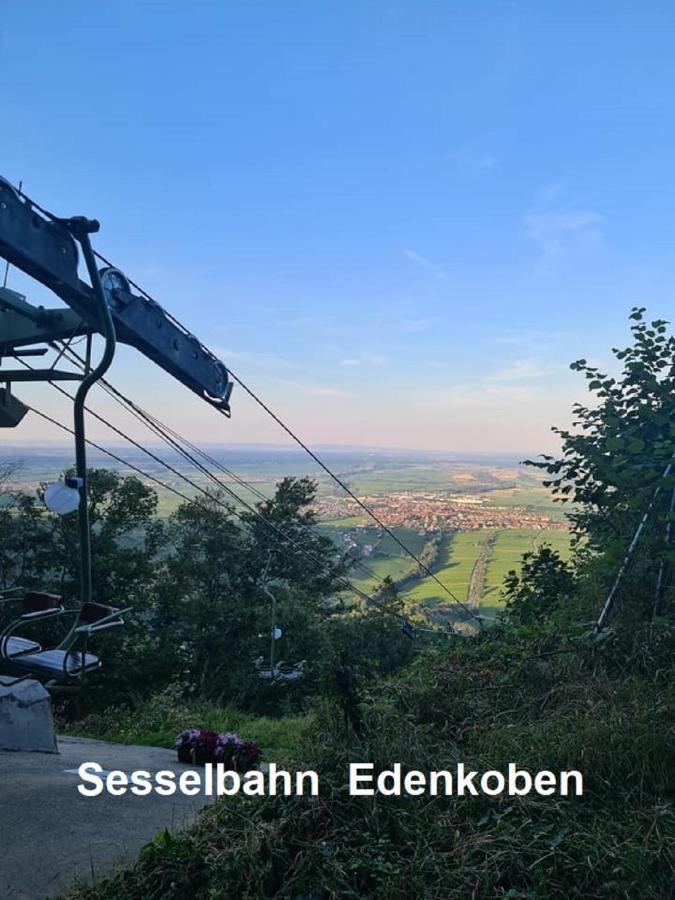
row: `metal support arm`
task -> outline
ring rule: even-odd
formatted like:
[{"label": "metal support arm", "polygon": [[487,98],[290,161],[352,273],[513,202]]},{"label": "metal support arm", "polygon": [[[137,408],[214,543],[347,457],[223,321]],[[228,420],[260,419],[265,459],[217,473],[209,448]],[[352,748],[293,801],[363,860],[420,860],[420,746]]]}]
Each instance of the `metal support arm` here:
[{"label": "metal support arm", "polygon": [[88,234],[98,231],[100,223],[81,217],[76,217],[66,221],[70,230],[80,243],[90,278],[100,317],[100,329],[105,338],[105,345],[102,357],[98,364],[86,374],[79,386],[74,401],[74,426],[77,476],[80,480],[79,522],[81,543],[80,592],[80,603],[92,602],[91,544],[87,482],[87,471],[84,414],[85,401],[88,391],[107,371],[113,359],[116,343],[115,329],[110,311],[104,295],[95,259]]}]

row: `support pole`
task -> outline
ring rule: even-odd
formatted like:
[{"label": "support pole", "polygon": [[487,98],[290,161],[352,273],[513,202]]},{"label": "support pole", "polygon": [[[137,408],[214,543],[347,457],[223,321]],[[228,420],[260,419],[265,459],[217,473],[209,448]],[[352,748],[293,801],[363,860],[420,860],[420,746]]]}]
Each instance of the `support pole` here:
[{"label": "support pole", "polygon": [[99,231],[99,222],[81,217],[75,217],[66,221],[73,236],[80,242],[99,312],[102,333],[105,339],[105,345],[102,357],[97,366],[86,373],[78,388],[74,401],[74,427],[76,462],[76,473],[79,480],[80,502],[78,510],[80,535],[80,603],[90,602],[92,598],[91,541],[88,499],[84,409],[87,393],[94,383],[102,377],[108,369],[113,359],[116,343],[115,329],[110,310],[104,295],[96,262],[88,234]]},{"label": "support pole", "polygon": [[[595,630],[598,634],[604,627],[616,594],[624,574],[628,566],[662,488],[662,484],[658,484],[653,493],[650,503],[642,517],[617,573],[616,577],[603,606],[595,625]],[[666,467],[661,475],[661,479],[669,478],[674,465],[671,461]]]},{"label": "support pole", "polygon": [[263,573],[262,582],[262,588],[264,593],[269,597],[272,602],[272,624],[270,650],[270,669],[273,680],[274,678],[275,650],[276,613],[276,597],[269,589],[266,582],[267,576],[271,561],[272,553],[271,550]]},{"label": "support pole", "polygon": [[[664,578],[666,568],[665,561],[662,559],[660,563],[655,592],[652,616],[652,620],[658,616],[660,609]],[[665,531],[665,542],[666,548],[670,547],[672,530],[672,517],[675,510],[675,486],[671,493],[671,497],[668,512],[668,519]]]}]

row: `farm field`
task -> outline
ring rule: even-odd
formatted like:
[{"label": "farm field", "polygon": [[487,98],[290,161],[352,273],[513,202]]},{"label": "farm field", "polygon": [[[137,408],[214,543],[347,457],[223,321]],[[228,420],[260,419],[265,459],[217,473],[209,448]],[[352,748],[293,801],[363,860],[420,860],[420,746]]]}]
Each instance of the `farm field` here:
[{"label": "farm field", "polygon": [[514,529],[499,532],[494,549],[487,567],[486,586],[481,598],[481,612],[488,615],[492,614],[503,605],[500,598],[500,593],[505,577],[510,570],[519,568],[519,564],[523,554],[536,549],[543,544],[548,544],[566,560],[570,555],[570,536],[567,531],[555,530]]},{"label": "farm field", "polygon": [[[356,524],[363,524],[358,516],[348,520],[336,520],[329,526],[322,526],[322,530],[330,535],[340,546],[346,533],[357,543],[360,552],[365,545],[372,546],[372,553],[367,556],[358,556],[359,561],[369,570],[367,571],[360,565],[355,565],[350,576],[355,585],[366,592],[373,591],[387,575],[395,581],[407,578],[415,572],[417,567],[413,559],[403,551],[393,539],[376,527],[367,527],[354,530]],[[393,529],[393,533],[414,553],[419,556],[430,539],[411,528],[399,527]]]},{"label": "farm field", "polygon": [[[468,603],[472,574],[475,578],[474,591],[478,590],[480,613],[493,617],[502,605],[500,593],[506,574],[513,569],[518,569],[523,554],[547,542],[566,559],[570,553],[570,537],[567,531],[548,529],[482,529],[442,536],[432,570],[438,579],[462,602]],[[416,564],[387,536],[377,544],[373,554],[363,560],[375,577],[365,575],[358,567],[353,570],[353,582],[364,591],[372,591],[386,575],[397,581],[405,580],[401,592],[411,610],[421,606],[440,611],[452,601],[431,577],[415,578],[417,571]],[[408,529],[395,529],[400,539],[418,555],[430,539]],[[366,544],[365,536],[370,532],[370,541],[374,540],[375,529],[365,529],[357,533]],[[482,571],[473,572],[482,553]]]},{"label": "farm field", "polygon": [[540,487],[518,487],[513,489],[500,489],[492,491],[485,495],[484,505],[487,507],[518,508],[542,513],[557,519],[564,519],[566,510],[562,508],[560,504],[555,502],[551,493],[548,489]]},{"label": "farm field", "polygon": [[[488,529],[443,536],[437,560],[432,570],[441,583],[462,601],[466,600],[473,567],[482,547],[494,532]],[[432,578],[426,576],[406,592],[406,597],[411,603],[431,605],[453,602]]]},{"label": "farm field", "polygon": [[[401,496],[410,497],[422,507],[414,528],[403,524],[391,525],[396,536],[431,568],[443,584],[464,603],[470,598],[487,615],[494,615],[501,604],[499,595],[505,575],[533,545],[545,540],[564,553],[569,551],[569,538],[565,531],[503,525],[496,514],[484,527],[469,525],[470,530],[441,534],[424,523],[424,503],[456,502],[465,520],[477,510],[484,510],[489,521],[491,509],[512,511],[517,526],[519,513],[541,515],[548,521],[564,514],[538,479],[540,474],[519,466],[514,458],[465,458],[362,450],[327,450],[322,454],[333,470],[359,497],[375,498],[372,504],[387,519],[387,497],[392,497],[391,509],[401,518]],[[361,564],[352,566],[351,578],[359,588],[371,594],[386,576],[399,583],[411,611],[418,606],[435,607],[444,615],[451,600],[431,577],[420,577],[416,562],[364,514],[356,514],[355,503],[344,503],[344,494],[303,453],[273,448],[209,448],[225,468],[219,474],[225,485],[240,496],[222,495],[240,513],[246,504],[257,504],[261,495],[271,497],[279,480],[285,476],[310,476],[316,480],[319,501],[325,501],[320,531],[331,536],[339,548]],[[57,478],[72,461],[72,448],[65,446],[47,448],[7,446],[0,455],[0,464],[11,472],[10,481],[31,491],[41,483]],[[195,495],[200,487],[212,492],[216,489],[204,473],[166,448],[158,448],[160,458],[168,461],[193,483],[185,483],[176,471],[168,471],[158,462],[132,448],[124,448],[123,456],[150,476],[147,482],[156,490],[152,475],[187,498]],[[174,512],[182,499],[166,488],[158,488],[159,515],[164,518]],[[92,449],[89,456],[90,466],[111,466],[126,475],[133,471]]]}]

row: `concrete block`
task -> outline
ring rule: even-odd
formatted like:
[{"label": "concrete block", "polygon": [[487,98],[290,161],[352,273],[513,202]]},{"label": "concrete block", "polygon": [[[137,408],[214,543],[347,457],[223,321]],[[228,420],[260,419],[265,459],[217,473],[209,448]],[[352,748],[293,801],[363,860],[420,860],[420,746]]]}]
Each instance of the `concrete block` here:
[{"label": "concrete block", "polygon": [[11,679],[0,676],[0,750],[33,751],[59,753],[54,728],[50,696],[44,687],[37,681],[28,679],[12,684]]}]

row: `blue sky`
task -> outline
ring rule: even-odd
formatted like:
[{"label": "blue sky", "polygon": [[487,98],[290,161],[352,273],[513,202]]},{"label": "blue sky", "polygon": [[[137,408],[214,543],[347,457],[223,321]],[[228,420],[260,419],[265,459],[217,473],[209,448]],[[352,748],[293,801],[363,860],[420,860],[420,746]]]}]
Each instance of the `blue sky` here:
[{"label": "blue sky", "polygon": [[[340,443],[456,450],[546,451],[555,445],[548,427],[567,423],[570,403],[584,397],[583,383],[566,368],[580,355],[606,365],[610,346],[626,341],[628,309],[636,302],[669,319],[675,282],[672,227],[675,204],[675,19],[670,3],[410,2],[249,2],[5,0],[0,21],[0,171],[52,210],[97,216],[104,225],[96,245],[162,302],[312,443]],[[282,435],[240,392],[233,395],[233,418],[227,423],[139,355],[122,350],[110,378],[173,425],[209,442],[282,441]],[[52,438],[55,432],[28,419],[8,440]],[[26,397],[69,416],[42,388],[23,388]],[[44,302],[45,296],[14,274],[9,284]]]}]

